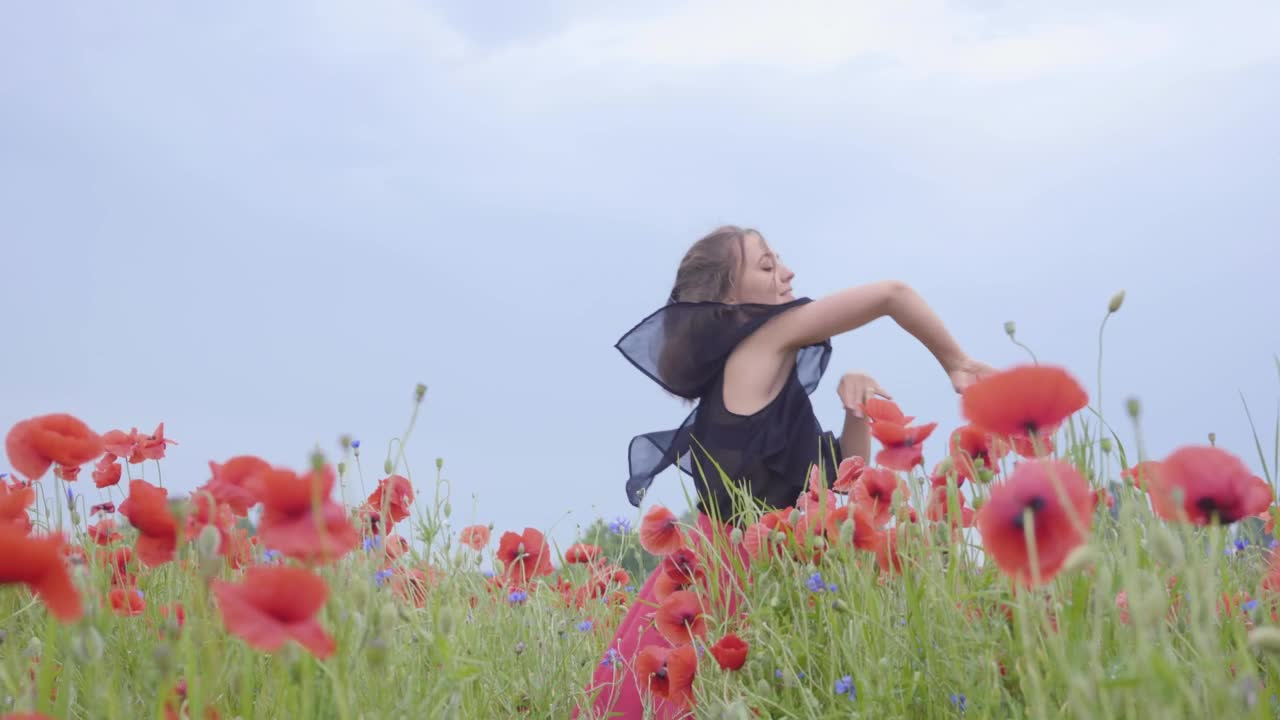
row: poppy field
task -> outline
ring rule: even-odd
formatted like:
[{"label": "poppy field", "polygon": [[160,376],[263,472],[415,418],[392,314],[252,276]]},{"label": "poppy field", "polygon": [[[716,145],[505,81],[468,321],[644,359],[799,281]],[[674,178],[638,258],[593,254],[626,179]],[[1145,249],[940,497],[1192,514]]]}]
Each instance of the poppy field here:
[{"label": "poppy field", "polygon": [[[984,378],[960,395],[965,425],[944,430],[885,399],[864,405],[876,446],[871,458],[845,458],[830,489],[815,482],[787,509],[747,512],[736,526],[689,519],[653,504],[560,548],[536,528],[456,523],[438,460],[434,477],[408,473],[403,456],[361,457],[361,442],[345,437],[332,458],[318,453],[296,468],[250,456],[211,458],[205,482],[180,497],[164,487],[163,464],[169,452],[198,452],[198,438],[87,426],[73,414],[51,411],[7,428],[0,511],[0,718],[545,718],[598,717],[599,699],[634,692],[656,717],[725,718],[1268,718],[1280,716],[1280,553],[1276,552],[1275,452],[1258,440],[1259,472],[1246,459],[1196,438],[1158,458],[1144,455],[1140,403],[1130,399],[1125,418],[1099,417],[1082,383],[1065,368],[1030,361]],[[622,565],[622,554],[646,559],[645,573]]]}]

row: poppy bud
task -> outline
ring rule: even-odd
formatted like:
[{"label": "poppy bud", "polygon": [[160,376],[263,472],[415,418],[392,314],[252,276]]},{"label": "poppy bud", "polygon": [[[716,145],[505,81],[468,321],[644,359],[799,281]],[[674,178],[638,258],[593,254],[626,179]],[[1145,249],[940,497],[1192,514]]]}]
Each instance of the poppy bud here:
[{"label": "poppy bud", "polygon": [[1136,419],[1140,416],[1141,410],[1140,402],[1137,397],[1131,397],[1126,400],[1126,410],[1128,414],[1132,419]]},{"label": "poppy bud", "polygon": [[28,658],[37,659],[40,657],[43,649],[43,643],[38,637],[32,636],[25,649],[25,654]]},{"label": "poppy bud", "polygon": [[437,470],[442,470],[443,464],[443,458],[438,457],[435,462]]},{"label": "poppy bud", "polygon": [[1151,528],[1149,540],[1149,552],[1154,559],[1173,570],[1179,569],[1184,559],[1184,550],[1180,541],[1168,527],[1162,524],[1157,524]]},{"label": "poppy bud", "polygon": [[78,525],[81,519],[79,513],[75,509],[71,509],[69,516],[70,521],[72,525]]},{"label": "poppy bud", "polygon": [[841,599],[838,598],[832,601],[832,608],[839,612],[845,613],[849,612],[849,608],[847,604]]},{"label": "poppy bud", "polygon": [[415,390],[415,401],[420,403],[423,399],[427,391],[427,386],[421,383],[417,383]]},{"label": "poppy bud", "polygon": [[1004,323],[1004,330],[1009,337],[1012,338],[1016,335],[1016,323],[1011,320]]},{"label": "poppy bud", "polygon": [[1081,544],[1069,553],[1063,564],[1062,569],[1063,573],[1070,574],[1090,568],[1096,561],[1097,554],[1089,544]]},{"label": "poppy bud", "polygon": [[448,518],[451,514],[451,504],[447,499],[443,507],[443,513],[445,518]]},{"label": "poppy bud", "polygon": [[977,477],[974,479],[981,484],[989,484],[994,478],[994,473],[986,468],[977,468],[978,472],[976,473]]},{"label": "poppy bud", "polygon": [[788,519],[788,523],[793,527],[797,525],[801,516],[798,509],[792,509]]},{"label": "poppy bud", "polygon": [[1100,439],[1100,448],[1104,454],[1108,454],[1113,450],[1111,438],[1104,437]]},{"label": "poppy bud", "polygon": [[855,523],[851,520],[846,520],[841,523],[839,530],[839,536],[842,544],[849,545],[853,542],[855,531]]},{"label": "poppy bud", "polygon": [[352,438],[350,434],[342,434],[339,439],[340,444],[343,449],[347,450],[351,448],[351,444]]},{"label": "poppy bud", "polygon": [[345,462],[340,461],[337,465],[337,472],[339,476],[345,475],[346,466]]},{"label": "poppy bud", "polygon": [[735,527],[730,534],[730,541],[731,545],[736,547],[742,543],[744,534],[740,527]]},{"label": "poppy bud", "polygon": [[1247,641],[1252,650],[1274,654],[1280,654],[1280,628],[1273,626],[1261,626],[1249,631]]},{"label": "poppy bud", "polygon": [[1216,446],[1216,433],[1210,432],[1208,435],[1208,440],[1211,446]]},{"label": "poppy bud", "polygon": [[211,559],[217,556],[220,548],[221,540],[220,534],[218,528],[211,524],[202,528],[196,539],[196,546],[197,554],[201,560],[206,560]]},{"label": "poppy bud", "polygon": [[387,458],[384,462],[384,470],[387,475],[394,474],[395,467],[390,458]]},{"label": "poppy bud", "polygon": [[1109,313],[1116,313],[1121,307],[1125,298],[1125,291],[1122,290],[1112,296],[1109,302],[1108,309]]},{"label": "poppy bud", "polygon": [[75,635],[72,639],[72,648],[75,655],[81,662],[86,663],[95,662],[101,658],[104,650],[104,644],[101,636],[93,626],[88,626],[85,630]]},{"label": "poppy bud", "polygon": [[311,468],[314,472],[319,473],[323,471],[326,464],[325,458],[322,452],[316,450],[310,457]]}]

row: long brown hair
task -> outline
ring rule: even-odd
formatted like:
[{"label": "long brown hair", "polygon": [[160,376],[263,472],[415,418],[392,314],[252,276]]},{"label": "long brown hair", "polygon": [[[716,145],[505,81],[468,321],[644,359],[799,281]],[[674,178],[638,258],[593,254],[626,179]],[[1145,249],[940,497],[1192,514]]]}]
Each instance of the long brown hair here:
[{"label": "long brown hair", "polygon": [[[669,299],[671,303],[694,302],[727,302],[733,293],[746,256],[746,238],[748,234],[759,234],[757,230],[730,225],[718,228],[693,243],[679,264]],[[664,330],[665,340],[658,363],[659,374],[671,385],[680,386],[679,373],[684,366],[684,358],[706,324],[715,321],[714,316],[699,314],[673,314],[668,316]]]}]

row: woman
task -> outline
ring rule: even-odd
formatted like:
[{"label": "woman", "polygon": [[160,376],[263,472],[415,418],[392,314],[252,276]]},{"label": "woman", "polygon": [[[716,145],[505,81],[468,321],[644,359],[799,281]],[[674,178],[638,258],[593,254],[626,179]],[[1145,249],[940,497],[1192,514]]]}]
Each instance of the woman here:
[{"label": "woman", "polygon": [[[886,315],[921,342],[937,358],[957,393],[992,369],[966,355],[925,302],[903,282],[883,281],[854,287],[816,300],[794,297],[792,283],[795,276],[757,231],[727,225],[696,241],[681,261],[667,305],[640,322],[616,344],[627,359],[669,392],[698,404],[679,429],[641,435],[631,441],[628,498],[637,507],[656,474],[675,463],[694,478],[698,499],[698,534],[706,539],[719,534],[722,523],[739,524],[743,494],[765,511],[793,505],[805,489],[811,467],[817,466],[828,487],[834,481],[835,469],[844,457],[869,456],[870,434],[860,406],[874,395],[888,397],[875,381],[864,374],[846,374],[837,388],[847,414],[839,442],[817,422],[809,397],[822,377],[831,355],[831,339]],[[609,648],[606,662],[596,669],[591,690],[598,692],[591,717],[641,718],[648,681],[629,672],[636,652],[647,645],[667,643],[648,623],[654,604],[655,573],[648,579]],[[682,711],[678,704],[656,700],[657,717],[678,717]],[[728,613],[737,605],[730,591]]]}]

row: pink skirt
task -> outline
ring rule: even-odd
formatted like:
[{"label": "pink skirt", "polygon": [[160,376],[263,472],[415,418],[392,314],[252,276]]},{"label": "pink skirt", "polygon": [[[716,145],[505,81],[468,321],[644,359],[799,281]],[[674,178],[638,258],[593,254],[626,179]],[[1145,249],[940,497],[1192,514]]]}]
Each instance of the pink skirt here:
[{"label": "pink skirt", "polygon": [[[642,720],[646,701],[653,707],[655,720],[669,720],[692,717],[691,711],[682,706],[648,694],[646,688],[647,678],[638,678],[633,671],[635,658],[641,649],[650,645],[672,647],[653,624],[653,614],[659,602],[656,596],[656,582],[663,570],[660,566],[648,577],[596,667],[587,692],[595,701],[584,719]],[[689,540],[702,561],[709,583],[714,582],[713,598],[703,597],[707,612],[714,617],[734,617],[740,603],[742,588],[729,554],[731,526],[721,524],[718,532],[713,529],[713,520],[699,513],[695,530],[689,533]],[[740,543],[734,551],[743,567],[747,567],[749,557]],[[699,663],[714,662],[709,653],[700,653]],[[577,707],[572,716],[576,720],[583,708]]]}]

